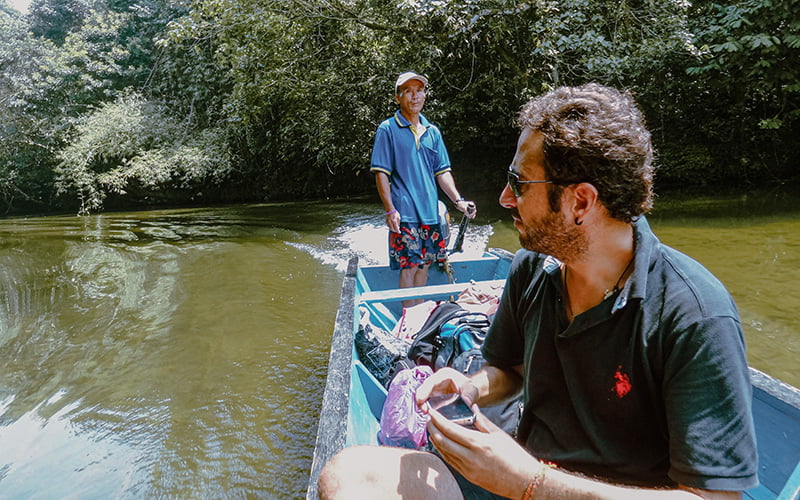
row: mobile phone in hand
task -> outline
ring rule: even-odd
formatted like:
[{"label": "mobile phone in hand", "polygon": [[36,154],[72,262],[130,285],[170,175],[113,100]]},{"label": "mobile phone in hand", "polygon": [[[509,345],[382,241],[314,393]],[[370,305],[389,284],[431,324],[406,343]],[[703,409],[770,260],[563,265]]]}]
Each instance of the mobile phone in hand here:
[{"label": "mobile phone in hand", "polygon": [[453,422],[465,426],[470,426],[474,424],[475,419],[475,415],[471,408],[465,402],[459,394],[449,394],[444,396],[431,397],[428,402],[432,407],[441,413],[444,417]]}]

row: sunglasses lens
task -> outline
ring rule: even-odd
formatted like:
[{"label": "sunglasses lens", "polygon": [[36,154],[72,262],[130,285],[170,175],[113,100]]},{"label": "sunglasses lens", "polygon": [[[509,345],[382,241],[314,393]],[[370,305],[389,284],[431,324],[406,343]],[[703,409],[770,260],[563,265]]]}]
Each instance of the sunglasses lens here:
[{"label": "sunglasses lens", "polygon": [[519,184],[517,183],[518,179],[516,175],[509,171],[507,174],[507,181],[511,191],[516,197],[520,197]]}]

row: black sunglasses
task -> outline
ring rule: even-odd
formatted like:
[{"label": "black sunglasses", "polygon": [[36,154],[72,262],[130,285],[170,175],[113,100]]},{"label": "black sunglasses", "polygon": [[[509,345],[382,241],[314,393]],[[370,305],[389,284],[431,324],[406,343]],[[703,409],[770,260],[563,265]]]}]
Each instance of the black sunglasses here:
[{"label": "black sunglasses", "polygon": [[523,181],[519,179],[519,174],[515,172],[509,167],[507,174],[507,181],[510,188],[515,197],[521,197],[520,184],[559,184],[553,181],[543,180]]}]

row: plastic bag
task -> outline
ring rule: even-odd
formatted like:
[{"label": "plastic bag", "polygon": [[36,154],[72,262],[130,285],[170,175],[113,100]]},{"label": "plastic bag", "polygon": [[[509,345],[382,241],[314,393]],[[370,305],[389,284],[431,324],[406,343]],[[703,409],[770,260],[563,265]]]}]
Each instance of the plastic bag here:
[{"label": "plastic bag", "polygon": [[390,333],[371,324],[369,312],[365,309],[361,309],[361,318],[358,330],[355,335],[356,350],[362,362],[377,379],[386,387],[390,380],[390,371],[398,360],[404,358],[408,351],[410,343],[394,338]]},{"label": "plastic bag", "polygon": [[407,308],[403,308],[402,316],[391,333],[394,337],[411,342],[411,337],[423,327],[433,310],[437,308],[437,303],[429,300]]},{"label": "plastic bag", "polygon": [[384,445],[415,449],[420,449],[427,445],[427,435],[426,424],[429,417],[418,409],[415,400],[415,392],[425,379],[432,374],[432,369],[427,366],[416,366],[397,373],[389,388],[387,397],[383,407],[378,435],[379,442]]}]

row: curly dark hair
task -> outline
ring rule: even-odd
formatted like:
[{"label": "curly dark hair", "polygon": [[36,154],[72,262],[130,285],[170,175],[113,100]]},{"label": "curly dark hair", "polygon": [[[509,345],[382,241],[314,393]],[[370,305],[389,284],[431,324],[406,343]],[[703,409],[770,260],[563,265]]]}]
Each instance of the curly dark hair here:
[{"label": "curly dark hair", "polygon": [[653,198],[654,156],[650,134],[645,126],[644,119],[630,93],[592,83],[576,87],[562,87],[529,101],[522,109],[516,123],[522,128],[530,128],[544,135],[545,177],[557,184],[549,185],[549,201],[553,210],[559,210],[561,193],[565,185],[587,182],[597,187],[600,200],[613,218],[627,223],[652,209]]}]

